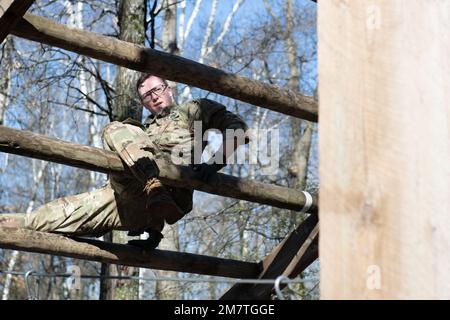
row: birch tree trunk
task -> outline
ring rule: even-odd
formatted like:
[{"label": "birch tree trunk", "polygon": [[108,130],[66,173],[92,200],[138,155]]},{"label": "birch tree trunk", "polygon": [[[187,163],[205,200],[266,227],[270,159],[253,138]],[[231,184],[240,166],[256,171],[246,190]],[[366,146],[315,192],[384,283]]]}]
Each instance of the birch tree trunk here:
[{"label": "birch tree trunk", "polygon": [[[11,87],[11,81],[10,81],[12,66],[11,52],[12,50],[12,37],[7,37],[4,42],[0,68],[0,118],[0,125],[3,125],[5,116],[6,109],[9,102],[9,99]],[[4,153],[0,153],[0,172],[5,171],[8,161],[8,154]]]},{"label": "birch tree trunk", "polygon": [[[75,27],[82,30],[84,29],[83,17],[82,13],[83,3],[79,1],[68,0],[64,3],[69,15],[69,20],[68,22],[69,26]],[[89,93],[88,86],[88,82],[86,78],[86,71],[82,68],[85,64],[85,60],[84,56],[80,56],[79,59],[80,63],[78,64],[81,66],[78,79],[79,79],[79,85],[81,94],[85,96],[81,100],[83,109],[88,110],[92,110],[92,104],[85,98]],[[109,300],[113,299],[113,288],[110,287],[111,280],[101,278],[100,281],[100,289],[99,300]],[[90,146],[93,142],[92,129],[93,119],[90,117],[94,114],[85,113],[85,117],[89,124],[88,140]],[[110,275],[110,266],[102,262],[100,270],[100,274],[103,276]],[[86,188],[90,187],[91,183],[95,177],[95,174],[92,170],[86,180]],[[112,241],[112,236],[107,234],[104,238],[105,241]]]},{"label": "birch tree trunk", "polygon": [[[33,176],[33,185],[31,189],[31,195],[30,200],[27,206],[26,213],[30,213],[32,210],[37,197],[38,186],[42,178],[45,167],[44,162],[36,160],[32,160]],[[12,281],[12,274],[7,274],[5,278],[4,288],[3,289],[2,300],[8,300],[9,298]],[[8,263],[8,271],[13,271],[19,257],[19,251],[15,250],[11,254],[10,259]]]},{"label": "birch tree trunk", "polygon": [[1,74],[0,81],[0,125],[4,125],[4,117],[8,102],[8,99],[11,86],[10,81],[10,76],[12,68],[11,50],[12,50],[12,37],[7,37],[4,43],[3,48],[3,54],[1,59],[0,74]]}]

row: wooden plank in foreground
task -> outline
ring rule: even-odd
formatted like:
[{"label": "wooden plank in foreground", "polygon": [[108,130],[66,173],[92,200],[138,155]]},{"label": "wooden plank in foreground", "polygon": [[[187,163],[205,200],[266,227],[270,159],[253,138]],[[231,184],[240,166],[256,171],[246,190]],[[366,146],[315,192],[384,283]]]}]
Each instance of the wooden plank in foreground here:
[{"label": "wooden plank in foreground", "polygon": [[319,7],[319,82],[320,109],[319,138],[320,212],[321,299],[450,299],[450,53],[449,21],[450,1],[427,1],[423,0],[391,1],[358,0],[354,1],[321,1]]}]

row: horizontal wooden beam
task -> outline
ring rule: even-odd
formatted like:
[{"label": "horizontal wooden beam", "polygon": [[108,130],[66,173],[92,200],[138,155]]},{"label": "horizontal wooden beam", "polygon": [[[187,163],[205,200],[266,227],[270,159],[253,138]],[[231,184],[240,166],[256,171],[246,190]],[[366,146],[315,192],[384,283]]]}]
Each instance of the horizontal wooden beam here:
[{"label": "horizontal wooden beam", "polygon": [[[119,156],[114,152],[92,147],[79,145],[27,131],[13,129],[0,125],[0,151],[11,153],[44,160],[60,163],[85,169],[106,173],[122,173],[126,170]],[[207,183],[195,178],[195,173],[188,166],[176,166],[168,162],[156,160],[160,171],[160,178],[163,183],[177,187],[190,187],[205,192],[274,206],[287,209],[301,211],[307,202],[304,192],[276,185],[262,183],[218,173]],[[317,212],[317,197],[313,196],[313,202],[308,212]]]},{"label": "horizontal wooden beam", "polygon": [[220,70],[182,57],[162,52],[91,32],[71,28],[48,19],[27,13],[11,32],[16,36],[61,48],[118,65],[143,72],[150,72],[166,79],[187,84],[282,113],[312,121],[317,121],[318,108],[317,103],[312,97],[303,96],[297,92],[281,88]]},{"label": "horizontal wooden beam", "polygon": [[34,2],[34,0],[0,0],[0,44],[4,40],[9,33],[11,29],[15,27],[18,21],[20,21],[25,13]]},{"label": "horizontal wooden beam", "polygon": [[47,233],[24,229],[8,228],[0,228],[0,248],[55,255],[107,263],[138,267],[217,276],[236,278],[254,278],[260,271],[260,266],[256,263],[238,261],[194,254],[161,250],[145,251],[134,246],[110,243],[91,239],[71,238],[55,234]]},{"label": "horizontal wooden beam", "polygon": [[[311,215],[277,246],[272,251],[262,262],[262,270],[257,279],[275,279],[279,276],[283,275],[290,278],[294,278],[303,271],[313,262],[318,258],[318,215]],[[223,300],[242,300],[269,299],[274,286],[273,284],[244,284],[238,283],[231,287],[220,299]]]}]

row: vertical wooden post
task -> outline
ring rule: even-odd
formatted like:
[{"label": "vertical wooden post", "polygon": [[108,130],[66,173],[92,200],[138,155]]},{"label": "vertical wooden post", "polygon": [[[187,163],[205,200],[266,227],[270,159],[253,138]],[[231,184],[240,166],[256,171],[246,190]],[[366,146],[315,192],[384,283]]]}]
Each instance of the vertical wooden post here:
[{"label": "vertical wooden post", "polygon": [[450,298],[450,17],[450,1],[406,0],[384,1],[380,0],[321,1],[319,5],[319,67],[320,199],[320,221],[321,295],[322,299],[369,299]]}]

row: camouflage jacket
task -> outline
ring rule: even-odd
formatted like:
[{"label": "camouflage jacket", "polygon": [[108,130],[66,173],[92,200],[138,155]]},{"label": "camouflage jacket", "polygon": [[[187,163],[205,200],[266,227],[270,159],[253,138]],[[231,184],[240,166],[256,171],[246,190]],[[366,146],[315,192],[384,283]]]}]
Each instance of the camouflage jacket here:
[{"label": "camouflage jacket", "polygon": [[[206,99],[198,99],[179,105],[174,106],[168,115],[164,116],[149,116],[144,123],[145,131],[159,150],[163,156],[168,158],[167,160],[175,164],[188,164],[193,163],[194,157],[194,151],[201,153],[206,145],[206,142],[201,139],[207,129],[216,129],[225,134],[226,129],[240,129],[247,131],[248,128],[244,121],[237,115],[226,110],[225,106],[214,101]],[[192,210],[192,201],[193,189],[168,187],[175,201],[182,209],[186,214]],[[201,123],[201,137],[197,135],[194,140],[194,127],[197,128]],[[195,121],[200,121],[196,124],[195,125]]]}]

